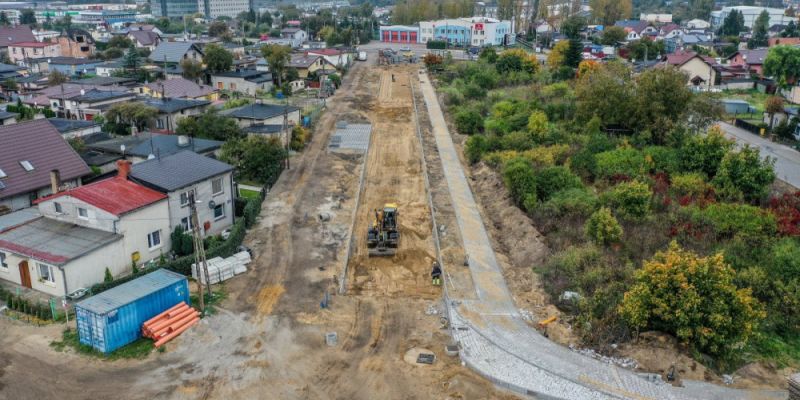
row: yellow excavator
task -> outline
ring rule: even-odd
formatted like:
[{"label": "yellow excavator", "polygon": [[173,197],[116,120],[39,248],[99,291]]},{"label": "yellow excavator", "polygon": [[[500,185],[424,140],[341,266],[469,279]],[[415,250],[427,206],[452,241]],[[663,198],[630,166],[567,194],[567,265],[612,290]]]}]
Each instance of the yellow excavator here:
[{"label": "yellow excavator", "polygon": [[398,221],[398,208],[396,204],[392,203],[386,203],[382,210],[374,209],[375,218],[371,226],[368,231],[367,241],[367,245],[369,252],[369,256],[391,256],[395,254],[399,245],[400,235]]}]

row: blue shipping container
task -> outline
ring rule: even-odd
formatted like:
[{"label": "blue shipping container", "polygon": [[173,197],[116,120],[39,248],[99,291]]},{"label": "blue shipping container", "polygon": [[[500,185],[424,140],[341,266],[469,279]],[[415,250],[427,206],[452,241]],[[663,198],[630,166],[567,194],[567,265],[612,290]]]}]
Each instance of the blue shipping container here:
[{"label": "blue shipping container", "polygon": [[81,343],[92,347],[106,354],[134,341],[141,336],[141,327],[144,322],[183,301],[189,304],[189,290],[186,276],[164,269],[160,269],[80,302],[75,307],[78,332]]}]

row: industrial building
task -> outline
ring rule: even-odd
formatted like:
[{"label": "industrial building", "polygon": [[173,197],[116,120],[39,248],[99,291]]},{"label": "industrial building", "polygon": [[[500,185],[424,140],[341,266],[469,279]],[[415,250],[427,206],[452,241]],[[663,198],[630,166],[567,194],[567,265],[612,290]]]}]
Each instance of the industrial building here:
[{"label": "industrial building", "polygon": [[511,28],[511,21],[501,21],[496,19],[483,17],[472,17],[468,18],[446,19],[434,21],[421,21],[418,26],[404,26],[398,25],[380,27],[380,37],[382,42],[393,43],[426,43],[430,41],[447,41],[450,45],[471,46],[497,46],[513,44],[515,39]]}]

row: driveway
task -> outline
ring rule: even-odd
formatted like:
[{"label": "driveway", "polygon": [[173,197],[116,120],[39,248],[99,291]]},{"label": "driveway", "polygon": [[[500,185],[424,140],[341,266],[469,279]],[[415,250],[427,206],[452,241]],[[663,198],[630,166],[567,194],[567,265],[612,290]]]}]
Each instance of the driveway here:
[{"label": "driveway", "polygon": [[728,137],[735,140],[738,146],[750,145],[759,148],[762,157],[770,157],[775,159],[775,170],[777,178],[797,188],[800,188],[800,152],[797,151],[787,146],[773,142],[745,130],[720,121],[719,125]]}]

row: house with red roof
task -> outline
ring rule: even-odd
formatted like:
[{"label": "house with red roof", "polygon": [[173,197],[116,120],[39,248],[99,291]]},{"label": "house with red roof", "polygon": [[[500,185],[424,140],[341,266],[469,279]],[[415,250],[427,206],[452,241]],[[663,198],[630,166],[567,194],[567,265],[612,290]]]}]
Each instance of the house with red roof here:
[{"label": "house with red roof", "polygon": [[694,52],[677,52],[663,57],[662,64],[672,66],[677,68],[684,72],[688,77],[687,85],[698,87],[711,87],[719,84],[721,77],[718,66],[713,58],[700,55]]},{"label": "house with red roof", "polygon": [[138,265],[157,259],[170,251],[170,220],[167,195],[127,179],[131,168],[130,162],[120,160],[116,177],[61,191],[41,199],[37,203],[39,217],[0,231],[0,278],[55,296],[62,296],[103,281],[107,268],[114,277],[130,274],[133,263]]}]

